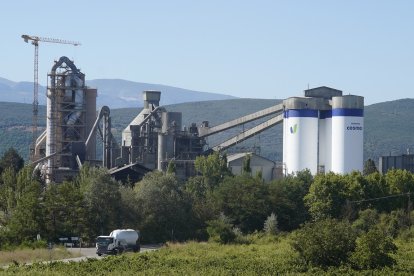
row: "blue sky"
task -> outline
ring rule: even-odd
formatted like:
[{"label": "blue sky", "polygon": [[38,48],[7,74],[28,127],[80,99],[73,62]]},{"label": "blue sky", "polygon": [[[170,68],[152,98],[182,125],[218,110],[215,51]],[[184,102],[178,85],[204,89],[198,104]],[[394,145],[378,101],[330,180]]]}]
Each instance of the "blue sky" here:
[{"label": "blue sky", "polygon": [[414,1],[392,0],[359,0],[247,1],[217,0],[201,1],[132,1],[76,0],[64,2],[16,0],[0,2],[1,39],[0,48],[0,76],[15,81],[33,81],[33,46],[23,42],[20,36],[25,34],[79,41],[83,44],[77,47],[59,44],[43,43],[39,46],[39,81],[45,86],[47,73],[53,65],[53,60],[65,55],[74,60],[76,65],[86,74],[87,79],[118,78],[132,81],[162,84],[201,91],[221,93],[247,98],[284,98],[301,95],[305,89],[324,85],[343,90],[346,94],[350,93],[364,96],[367,104],[403,98],[413,98],[414,56]]}]

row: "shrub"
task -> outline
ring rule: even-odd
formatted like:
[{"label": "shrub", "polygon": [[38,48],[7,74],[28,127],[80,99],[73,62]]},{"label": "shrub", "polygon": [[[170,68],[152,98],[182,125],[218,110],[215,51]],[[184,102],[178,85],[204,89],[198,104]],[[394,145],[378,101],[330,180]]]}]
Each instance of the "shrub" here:
[{"label": "shrub", "polygon": [[400,239],[405,242],[412,242],[410,241],[414,240],[414,227],[410,227],[410,228],[405,229],[401,231],[398,237]]},{"label": "shrub", "polygon": [[395,264],[395,260],[390,256],[390,253],[395,253],[397,249],[396,245],[392,242],[391,238],[382,231],[376,228],[375,228],[357,238],[355,251],[352,255],[350,259],[355,266],[360,269],[370,269],[388,266]]},{"label": "shrub", "polygon": [[220,214],[219,218],[215,220],[208,221],[207,224],[208,224],[207,231],[209,235],[210,239],[210,240],[225,244],[233,242],[236,238],[236,235],[233,230],[233,226],[230,222],[228,218],[223,214]]},{"label": "shrub", "polygon": [[312,223],[307,223],[300,229],[294,232],[291,237],[292,241],[292,247],[298,252],[300,257],[309,265],[325,267],[332,266],[338,266],[347,262],[355,247],[356,234],[348,222],[340,221],[333,219],[325,219]]},{"label": "shrub", "polygon": [[234,228],[233,229],[233,233],[235,234],[235,238],[233,242],[236,244],[250,244],[252,242],[249,235],[244,235],[240,229],[236,227]]},{"label": "shrub", "polygon": [[38,240],[32,241],[28,240],[24,240],[19,247],[19,248],[23,249],[24,248],[38,249],[39,248],[47,248],[48,244],[47,245],[47,241],[43,240]]},{"label": "shrub", "polygon": [[277,216],[273,213],[269,216],[268,216],[264,224],[264,232],[267,234],[272,235],[276,235],[278,232],[278,227]]},{"label": "shrub", "polygon": [[353,222],[352,227],[359,232],[366,232],[368,231],[377,224],[379,220],[379,216],[378,212],[374,209],[367,209],[365,210],[359,211],[358,218]]},{"label": "shrub", "polygon": [[378,225],[381,230],[393,238],[397,237],[400,232],[406,229],[410,226],[411,222],[411,216],[410,214],[406,214],[404,210],[400,209],[392,211],[390,214],[381,214],[380,219],[380,221]]}]

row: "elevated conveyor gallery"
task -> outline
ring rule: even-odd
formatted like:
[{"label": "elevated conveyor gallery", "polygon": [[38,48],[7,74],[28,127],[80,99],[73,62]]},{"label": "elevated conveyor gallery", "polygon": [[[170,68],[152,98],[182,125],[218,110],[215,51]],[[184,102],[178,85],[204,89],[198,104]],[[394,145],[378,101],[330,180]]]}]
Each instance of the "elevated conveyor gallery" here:
[{"label": "elevated conveyor gallery", "polygon": [[284,109],[284,105],[282,103],[270,107],[235,119],[216,126],[210,127],[205,125],[198,128],[200,138],[201,137],[207,137],[227,130],[262,118],[273,115],[277,115],[269,119],[252,128],[242,132],[235,136],[230,138],[223,142],[211,148],[215,151],[220,151],[225,150],[232,146],[245,140],[255,135],[260,133],[269,128],[283,122],[283,117],[282,113]]}]

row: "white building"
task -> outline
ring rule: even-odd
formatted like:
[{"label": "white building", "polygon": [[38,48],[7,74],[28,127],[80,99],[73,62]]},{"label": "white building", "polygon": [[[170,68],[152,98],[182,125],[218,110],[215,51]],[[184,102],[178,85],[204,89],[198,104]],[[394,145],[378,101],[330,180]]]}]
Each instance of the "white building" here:
[{"label": "white building", "polygon": [[243,172],[243,167],[244,161],[247,155],[250,155],[250,166],[252,173],[251,175],[254,176],[261,171],[263,180],[268,181],[281,177],[282,173],[282,168],[274,162],[270,160],[255,154],[247,152],[248,153],[241,153],[231,154],[227,156],[228,167],[234,175],[241,175]]}]

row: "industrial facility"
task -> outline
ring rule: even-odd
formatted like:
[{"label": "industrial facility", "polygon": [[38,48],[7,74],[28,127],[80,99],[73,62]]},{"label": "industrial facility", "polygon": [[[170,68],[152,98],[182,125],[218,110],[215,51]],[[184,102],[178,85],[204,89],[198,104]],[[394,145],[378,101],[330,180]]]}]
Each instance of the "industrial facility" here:
[{"label": "industrial facility", "polygon": [[363,120],[364,100],[362,96],[347,95],[343,96],[342,91],[326,87],[305,90],[305,97],[293,97],[283,101],[284,109],[283,138],[283,160],[285,172],[291,174],[308,168],[312,174],[330,172],[345,174],[354,170],[363,171]]},{"label": "industrial facility", "polygon": [[97,90],[85,87],[85,75],[66,57],[61,57],[54,65],[48,76],[47,101],[46,122],[46,129],[36,140],[34,148],[31,152],[31,160],[40,170],[42,175],[47,182],[61,182],[76,175],[82,162],[86,160],[94,161],[96,158],[96,150],[95,139],[87,139],[90,134],[94,135],[93,127],[96,118],[96,104]]},{"label": "industrial facility", "polygon": [[[278,166],[272,161],[254,155],[251,166],[261,170],[268,180],[274,179],[282,170],[285,175],[308,169],[313,174],[331,171],[342,174],[356,170],[363,171],[363,97],[350,95],[342,96],[342,91],[326,87],[305,90],[305,97],[291,97],[276,105],[210,128],[208,121],[193,123],[188,128],[182,126],[182,112],[169,112],[166,108],[159,105],[161,95],[161,91],[143,91],[144,107],[123,131],[120,143],[116,141],[111,131],[110,107],[104,106],[96,113],[96,104],[97,90],[85,86],[85,76],[68,57],[61,57],[53,66],[51,71],[48,75],[46,129],[36,140],[31,152],[31,160],[41,172],[47,183],[59,183],[76,175],[84,163],[106,167],[114,178],[123,181],[138,181],[149,171],[156,170],[165,171],[171,161],[175,164],[177,176],[184,179],[195,175],[194,162],[197,156],[206,155],[214,151],[225,151],[230,147],[275,125],[283,123],[283,166]],[[210,148],[206,144],[206,137],[266,117],[266,120]],[[237,155],[228,163],[235,171],[240,163],[241,155]],[[101,149],[103,160],[96,160],[98,145]]]}]

